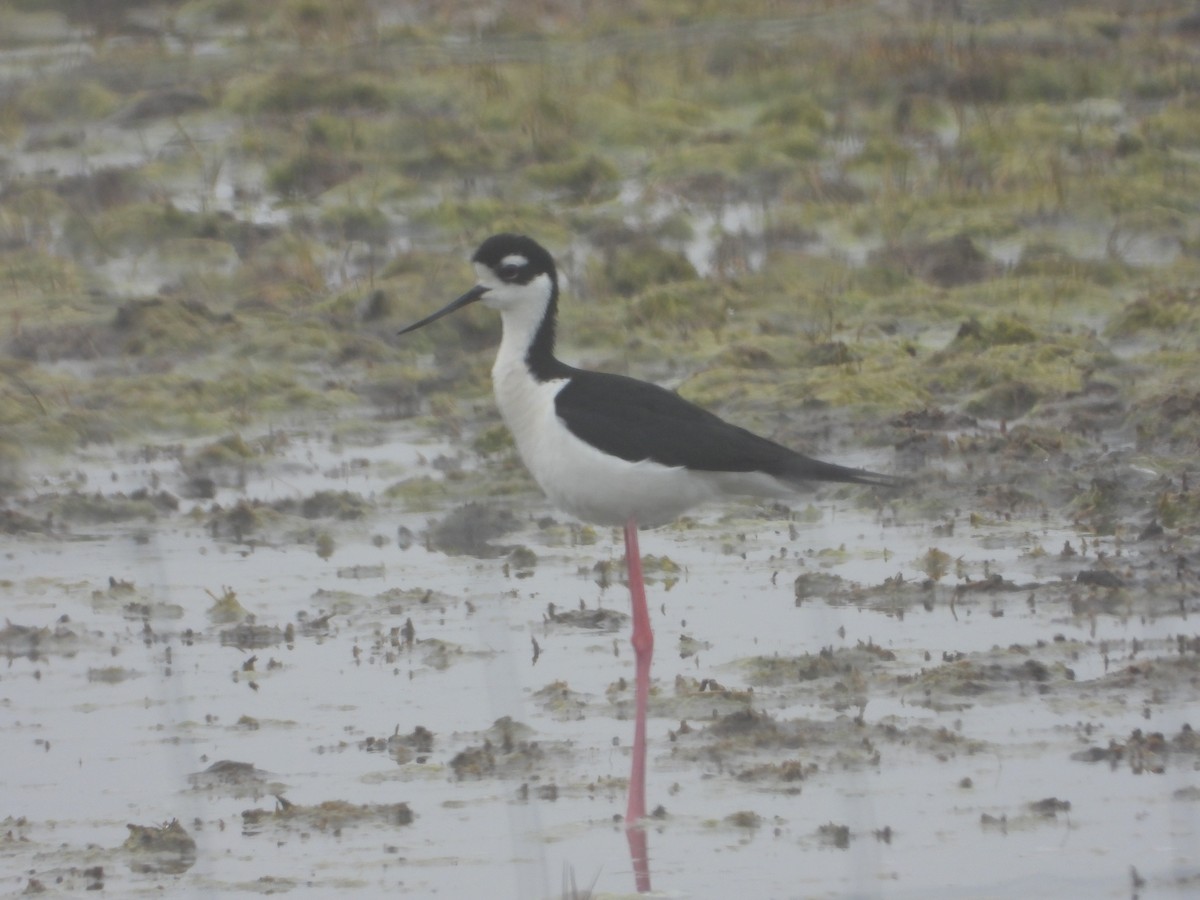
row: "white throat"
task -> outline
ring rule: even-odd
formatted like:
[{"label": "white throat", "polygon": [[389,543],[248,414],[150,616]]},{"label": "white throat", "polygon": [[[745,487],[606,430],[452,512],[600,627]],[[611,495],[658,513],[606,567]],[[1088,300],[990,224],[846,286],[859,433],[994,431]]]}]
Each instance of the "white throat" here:
[{"label": "white throat", "polygon": [[481,303],[500,312],[502,320],[502,337],[493,371],[494,381],[499,375],[519,368],[530,378],[525,359],[546,314],[553,291],[553,284],[549,275],[542,273],[525,285],[509,284],[499,281],[487,267],[476,264],[480,284],[489,288]]}]

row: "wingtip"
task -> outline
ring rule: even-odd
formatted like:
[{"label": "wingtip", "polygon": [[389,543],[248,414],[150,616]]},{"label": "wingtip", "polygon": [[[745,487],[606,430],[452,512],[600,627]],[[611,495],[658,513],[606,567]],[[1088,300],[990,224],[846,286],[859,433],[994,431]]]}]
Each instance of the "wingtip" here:
[{"label": "wingtip", "polygon": [[856,470],[856,476],[851,483],[862,484],[862,485],[895,489],[901,489],[911,484],[911,479],[903,476],[888,475],[867,470]]},{"label": "wingtip", "polygon": [[901,488],[909,482],[908,478],[880,473],[866,469],[849,467],[796,454],[792,457],[794,464],[788,474],[788,479],[794,483],[817,482],[830,482],[887,488]]}]

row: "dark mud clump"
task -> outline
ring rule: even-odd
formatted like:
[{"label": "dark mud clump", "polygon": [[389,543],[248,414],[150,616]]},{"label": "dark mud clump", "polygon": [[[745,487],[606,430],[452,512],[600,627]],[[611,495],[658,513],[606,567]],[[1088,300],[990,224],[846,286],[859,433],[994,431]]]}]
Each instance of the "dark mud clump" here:
[{"label": "dark mud clump", "polygon": [[253,809],[242,812],[243,830],[245,834],[258,834],[269,828],[306,832],[317,831],[338,837],[345,828],[361,826],[400,827],[410,825],[414,820],[414,814],[406,802],[382,804],[354,804],[340,800],[332,800],[309,806],[295,804],[276,794],[276,805],[273,810]]},{"label": "dark mud clump", "polygon": [[469,503],[452,511],[429,529],[429,540],[433,548],[451,555],[462,555],[480,558],[495,558],[506,555],[510,549],[492,544],[494,540],[516,529],[518,524],[516,518],[510,510],[478,503]]},{"label": "dark mud clump", "polygon": [[503,716],[479,736],[480,742],[464,748],[450,760],[450,766],[458,780],[477,780],[487,778],[513,779],[544,778],[557,766],[568,761],[572,754],[570,748],[555,743],[536,740],[533,728]]},{"label": "dark mud clump", "polygon": [[259,769],[252,764],[230,760],[220,760],[213,763],[203,771],[190,774],[187,779],[193,789],[233,797],[250,797],[256,799],[262,796],[281,793],[286,789],[283,784],[271,781],[269,773]]},{"label": "dark mud clump", "polygon": [[426,762],[434,747],[434,734],[422,726],[416,726],[412,732],[404,735],[400,734],[398,725],[395,732],[387,738],[368,737],[358,745],[367,752],[386,753],[400,765],[415,761],[419,764]]},{"label": "dark mud clump", "polygon": [[554,625],[591,630],[612,632],[622,629],[629,619],[629,615],[622,612],[601,607],[588,607],[581,601],[577,609],[560,609],[553,603],[548,604],[544,621],[549,625]]},{"label": "dark mud clump", "polygon": [[30,626],[15,624],[7,620],[4,628],[0,630],[0,654],[10,659],[21,657],[36,661],[48,655],[73,656],[80,651],[81,641],[79,634],[69,626],[69,620],[65,616],[52,626]]},{"label": "dark mud clump", "polygon": [[1094,763],[1105,762],[1113,772],[1126,765],[1133,774],[1165,774],[1172,765],[1175,769],[1191,770],[1200,759],[1200,738],[1190,725],[1185,724],[1175,736],[1169,738],[1160,732],[1145,733],[1140,729],[1134,729],[1126,739],[1112,739],[1105,745],[1095,745],[1071,754],[1071,759],[1079,762]]},{"label": "dark mud clump", "polygon": [[126,852],[130,868],[135,872],[146,873],[180,874],[191,868],[196,862],[197,843],[176,819],[159,826],[126,825],[130,833],[121,848]]},{"label": "dark mud clump", "polygon": [[1001,270],[975,244],[969,235],[961,234],[939,241],[900,244],[872,254],[870,262],[895,268],[942,288],[949,288],[984,280],[996,276]]}]

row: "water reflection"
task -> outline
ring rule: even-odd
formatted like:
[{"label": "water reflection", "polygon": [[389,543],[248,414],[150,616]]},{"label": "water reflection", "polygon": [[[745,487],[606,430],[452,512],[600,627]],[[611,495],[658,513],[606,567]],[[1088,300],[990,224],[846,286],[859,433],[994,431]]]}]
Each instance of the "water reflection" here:
[{"label": "water reflection", "polygon": [[635,878],[635,885],[638,893],[647,893],[651,890],[650,877],[650,864],[648,850],[648,836],[644,827],[637,824],[626,827],[626,835],[629,845],[631,861]]}]

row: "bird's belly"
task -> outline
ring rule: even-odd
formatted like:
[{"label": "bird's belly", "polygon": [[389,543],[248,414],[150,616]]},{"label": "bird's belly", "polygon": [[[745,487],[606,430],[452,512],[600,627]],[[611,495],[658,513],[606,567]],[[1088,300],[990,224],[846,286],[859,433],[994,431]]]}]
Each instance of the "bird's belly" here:
[{"label": "bird's belly", "polygon": [[573,436],[576,447],[562,446],[554,456],[536,457],[528,463],[535,478],[553,503],[581,520],[601,525],[619,526],[633,519],[641,526],[652,527],[670,522],[690,508],[711,498],[713,492],[706,476],[677,467],[668,467],[649,461],[633,463],[603,454]]},{"label": "bird's belly", "polygon": [[634,518],[641,525],[650,527],[670,522],[686,510],[721,493],[717,479],[710,473],[697,473],[681,467],[669,467],[647,460],[632,463],[604,453],[572,434],[555,412],[554,397],[566,382],[531,385],[527,382],[515,385],[498,379],[496,392],[501,412],[514,438],[523,461],[537,483],[555,505],[579,519],[593,524],[619,526]]}]

